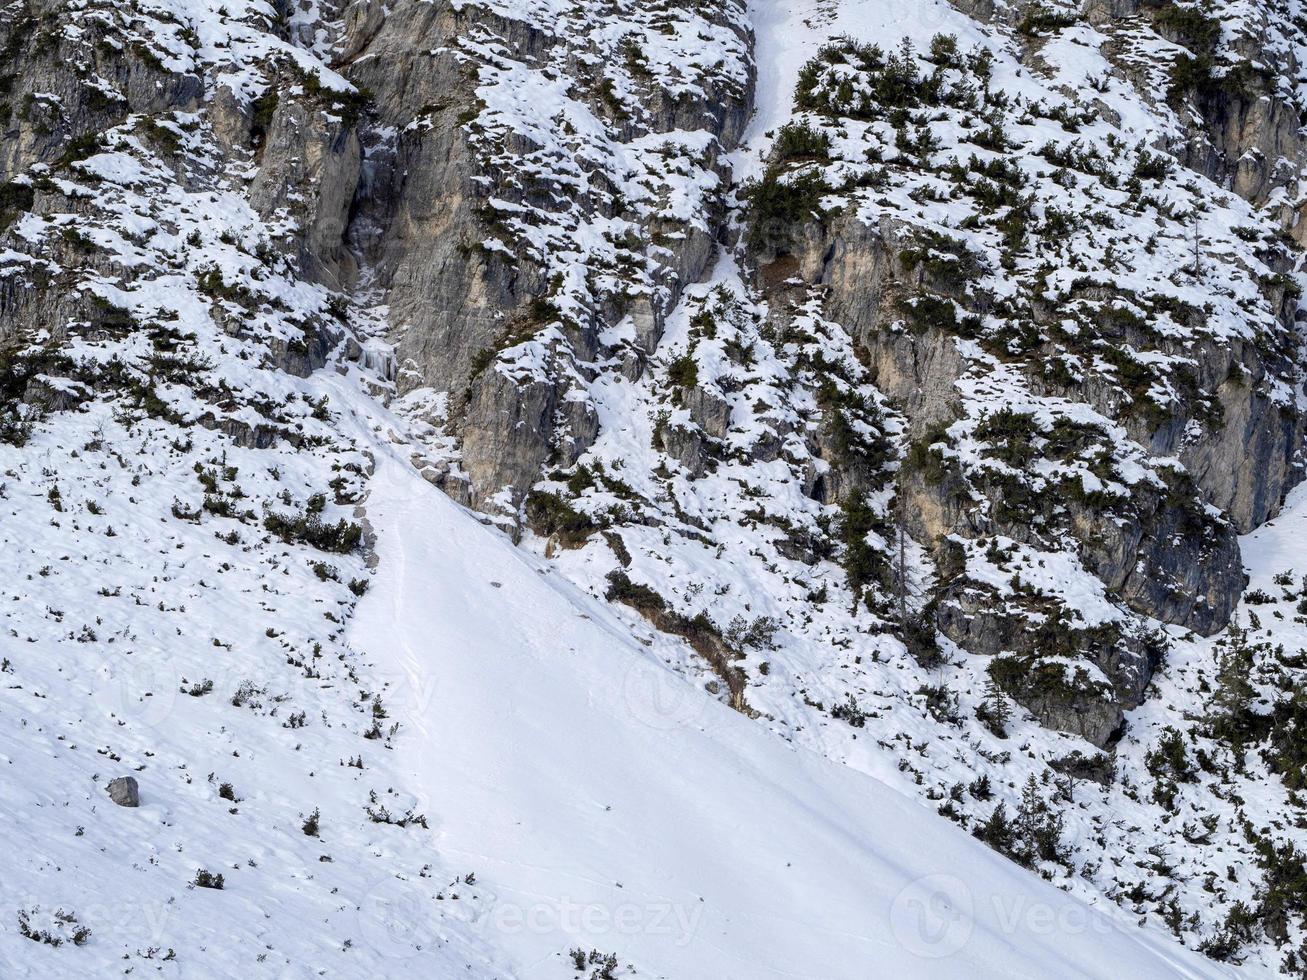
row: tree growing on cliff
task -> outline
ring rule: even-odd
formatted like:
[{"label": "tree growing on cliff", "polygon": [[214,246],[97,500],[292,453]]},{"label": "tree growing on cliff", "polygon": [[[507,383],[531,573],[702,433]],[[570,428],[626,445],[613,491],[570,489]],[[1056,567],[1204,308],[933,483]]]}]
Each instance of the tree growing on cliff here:
[{"label": "tree growing on cliff", "polygon": [[977,717],[987,729],[1000,739],[1007,738],[1006,726],[1011,717],[1011,707],[1004,693],[991,678],[986,684],[984,698],[977,711]]},{"label": "tree growing on cliff", "polygon": [[1254,665],[1253,651],[1248,641],[1246,630],[1236,622],[1229,627],[1228,638],[1218,649],[1216,685],[1207,714],[1207,722],[1211,736],[1227,743],[1241,755],[1243,746],[1251,739],[1256,725],[1256,716],[1251,707],[1257,693],[1250,680]]}]

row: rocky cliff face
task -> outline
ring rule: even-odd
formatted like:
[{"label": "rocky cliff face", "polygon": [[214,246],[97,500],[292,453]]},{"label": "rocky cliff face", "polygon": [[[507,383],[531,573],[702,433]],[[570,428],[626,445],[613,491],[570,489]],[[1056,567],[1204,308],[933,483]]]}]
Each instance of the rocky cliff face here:
[{"label": "rocky cliff face", "polygon": [[[1159,781],[1158,732],[1179,723],[1204,759],[1235,750],[1188,715],[1162,709],[1211,692],[1216,670],[1158,675],[1164,662],[1214,656],[1246,588],[1239,536],[1273,520],[1303,472],[1302,333],[1303,34],[1291,11],[1260,3],[1215,10],[1174,3],[940,7],[928,30],[875,5],[811,4],[779,28],[740,2],[568,2],[66,3],[16,0],[0,22],[0,432],[16,451],[34,433],[84,427],[94,407],[173,446],[167,474],[201,473],[203,495],[168,512],[175,521],[235,520],[305,547],[358,557],[352,510],[367,472],[321,381],[333,369],[385,400],[407,427],[422,474],[646,628],[685,639],[673,670],[781,735],[872,773],[893,775],[967,828],[991,834],[994,805],[1023,779],[1092,774],[1073,854],[1056,853],[1041,870],[1165,920],[1187,943],[1239,941],[1262,956],[1288,936],[1269,906],[1256,928],[1227,920],[1250,895],[1197,881],[1249,843],[1234,819],[1206,825],[1233,789],[1197,787],[1172,885],[1151,891],[1126,823],[1173,819],[1176,795],[1142,799],[1136,787]],[[272,473],[310,459],[301,487],[254,487],[262,517],[212,474],[224,451],[267,453]],[[336,593],[346,579],[318,558],[313,587]],[[1240,803],[1255,821],[1290,803],[1268,796]],[[962,792],[979,758],[995,784]]]},{"label": "rocky cliff face", "polygon": [[[1210,634],[1227,624],[1244,581],[1235,536],[1272,517],[1301,472],[1293,248],[1277,236],[1297,226],[1282,198],[1296,191],[1297,132],[1287,128],[1294,93],[1242,70],[1236,45],[1217,48],[1211,21],[1170,8],[1093,12],[1108,73],[1087,100],[1068,99],[1055,51],[1075,16],[1008,11],[1014,55],[1033,73],[1012,87],[995,80],[1007,63],[987,47],[966,51],[944,35],[930,51],[834,42],[800,73],[794,107],[745,206],[740,254],[752,288],[771,302],[764,329],[785,332],[793,318],[783,307],[821,310],[866,370],[848,396],[894,414],[904,434],[848,460],[847,405],[823,405],[796,465],[822,473],[798,478],[819,505],[846,507],[873,491],[888,494],[875,517],[883,544],[896,521],[943,566],[920,612],[953,641],[980,654],[1070,655],[1108,669],[1094,742],[1103,743],[1142,696],[1154,661],[1141,637],[1151,619]],[[383,17],[374,7],[355,8],[343,41],[349,75],[374,94],[381,118],[354,208],[352,239],[362,247],[400,336],[401,388],[436,393],[435,416],[460,448],[430,473],[453,494],[518,528],[531,487],[550,471],[574,476],[601,433],[602,396],[612,377],[640,385],[687,283],[703,279],[724,241],[726,171],[719,158],[740,140],[753,88],[748,29],[736,7],[640,13],[577,4],[562,25],[510,7],[455,11],[424,5]],[[996,572],[972,544],[1033,556],[1066,552],[1118,610],[1100,622],[1053,594],[1014,604],[985,583]],[[690,422],[656,425],[653,442],[695,479],[705,475],[733,421],[720,386],[673,383]],[[898,589],[891,554],[870,548],[879,567],[855,588]],[[1145,106],[1158,116],[1157,131],[1127,136],[1121,119]],[[1204,238],[1204,219],[1222,228],[1247,220],[1228,247]],[[1044,697],[1038,714],[1055,727],[1084,728]],[[765,464],[784,434],[775,433],[740,461]],[[711,64],[688,52],[682,37],[711,42]],[[1270,156],[1278,161],[1259,179],[1240,160]],[[839,552],[841,531],[827,529],[825,551]],[[1213,134],[1198,152],[1197,130]]]},{"label": "rocky cliff face", "polygon": [[460,10],[413,4],[387,15],[365,4],[346,25],[347,74],[375,96],[381,127],[369,152],[370,176],[356,203],[365,230],[355,234],[385,294],[399,339],[401,389],[429,388],[447,395],[445,420],[462,442],[461,468],[444,482],[457,497],[516,521],[524,497],[547,463],[572,465],[594,439],[598,423],[586,384],[610,362],[638,376],[685,284],[702,279],[712,259],[728,178],[718,158],[736,144],[748,115],[752,82],[743,7],[730,3],[685,10],[672,4],[642,5],[638,11],[598,2],[570,7],[560,20],[552,9],[495,5]]}]

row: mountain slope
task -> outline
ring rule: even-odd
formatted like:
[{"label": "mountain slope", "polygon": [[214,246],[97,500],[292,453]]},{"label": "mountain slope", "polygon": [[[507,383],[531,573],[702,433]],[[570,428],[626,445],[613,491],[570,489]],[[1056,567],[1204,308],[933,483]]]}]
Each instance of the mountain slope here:
[{"label": "mountain slope", "polygon": [[1095,910],[1036,880],[880,783],[781,742],[705,695],[676,690],[652,651],[635,644],[611,612],[479,525],[411,472],[399,454],[383,454],[372,482],[366,510],[381,542],[378,577],[352,622],[353,638],[408,676],[391,703],[405,705],[408,735],[396,747],[408,758],[440,852],[475,870],[480,888],[494,894],[485,929],[512,954],[518,977],[565,975],[556,960],[576,945],[614,950],[642,976],[687,978],[862,977],[871,969],[909,976],[1232,976],[1101,907]]},{"label": "mountain slope", "polygon": [[[1307,16],[1297,0],[895,4],[881,0],[274,0],[0,0],[0,762],[10,846],[0,865],[0,974],[322,977],[844,976],[884,965],[906,975],[1285,975],[1307,969],[1307,589],[1295,546],[1304,498]],[[105,785],[131,775],[141,805],[118,806]]]}]

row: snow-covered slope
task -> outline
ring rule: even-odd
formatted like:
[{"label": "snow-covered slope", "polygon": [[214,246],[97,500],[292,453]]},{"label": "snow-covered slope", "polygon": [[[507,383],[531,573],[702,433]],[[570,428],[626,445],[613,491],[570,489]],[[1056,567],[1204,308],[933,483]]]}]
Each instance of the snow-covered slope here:
[{"label": "snow-covered slope", "polygon": [[[1302,573],[1306,209],[1307,17],[1298,0],[893,3],[884,0],[0,0],[0,816],[0,976],[549,977],[1300,976],[1307,967],[1307,584]],[[130,775],[141,806],[117,806],[105,784]]]},{"label": "snow-covered slope", "polygon": [[[344,636],[361,682],[385,691],[385,726],[399,725],[384,749],[310,718],[307,740],[259,708],[249,717],[224,702],[237,676],[269,677],[267,664],[243,654],[215,673],[222,693],[209,711],[172,656],[157,652],[146,670],[80,688],[46,679],[6,685],[6,808],[16,816],[0,901],[27,912],[27,926],[64,942],[33,942],[8,924],[0,933],[0,964],[6,977],[76,977],[150,968],[165,976],[545,978],[573,976],[571,950],[617,955],[615,976],[864,978],[870,968],[917,976],[1223,976],[1231,972],[1175,946],[1153,928],[1139,929],[1110,904],[1092,908],[1029,875],[933,814],[869,777],[788,744],[672,675],[661,662],[667,638],[645,648],[614,613],[429,486],[408,464],[409,449],[392,441],[397,421],[367,399],[352,377],[322,381],[343,433],[375,460],[364,509],[378,544],[379,567]],[[191,627],[220,629],[238,651],[255,643],[239,613],[192,592]],[[129,771],[143,782],[140,810],[113,808],[89,776]],[[331,706],[330,685],[254,692],[279,703]],[[222,891],[186,886],[193,865],[226,875]],[[37,665],[23,651],[11,651],[14,676],[33,678]],[[297,824],[318,803],[322,828],[307,836]],[[337,756],[356,747],[368,764],[357,772]],[[79,738],[105,746],[78,765]],[[283,614],[298,608],[293,592],[278,602]],[[143,558],[130,546],[118,556],[133,566]],[[229,775],[237,789],[225,800],[218,786]]]},{"label": "snow-covered slope", "polygon": [[[391,692],[407,725],[395,748],[406,760],[438,853],[474,871],[486,906],[480,925],[522,978],[564,976],[565,951],[578,947],[618,953],[625,976],[746,980],[781,977],[839,980],[884,975],[923,977],[1190,977],[1234,974],[1181,949],[1152,929],[1140,929],[1109,904],[1091,908],[1039,881],[880,782],[785,743],[703,693],[684,688],[607,608],[487,529],[412,473],[401,452],[380,454],[366,508],[381,543],[379,571],[352,624],[353,640],[406,679]],[[397,908],[403,928],[422,928],[421,905]]]}]

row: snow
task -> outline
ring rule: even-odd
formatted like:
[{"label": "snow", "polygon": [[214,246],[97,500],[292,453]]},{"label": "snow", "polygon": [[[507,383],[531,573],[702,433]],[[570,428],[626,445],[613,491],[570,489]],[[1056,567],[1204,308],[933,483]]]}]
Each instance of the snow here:
[{"label": "snow", "polygon": [[[1217,757],[1223,750],[1197,733],[1218,643],[1171,630],[1172,655],[1116,752],[1120,782],[1058,798],[1074,865],[1023,871],[938,815],[951,800],[972,827],[1034,775],[1049,792],[1048,761],[1089,747],[1018,712],[1001,740],[974,720],[988,662],[943,643],[943,664],[926,672],[873,616],[851,612],[844,572],[825,555],[807,563],[780,550],[839,514],[804,491],[804,480],[833,472],[808,438],[822,418],[814,359],[838,366],[837,387],[867,400],[843,419],[855,434],[907,441],[908,423],[873,386],[846,331],[805,300],[783,337],[766,320],[788,300],[760,297],[729,253],[684,294],[636,381],[606,363],[556,364],[566,331],[548,326],[497,365],[537,377],[567,372],[562,402],[592,402],[601,433],[582,461],[594,480],[573,502],[590,514],[639,511],[610,532],[629,554],[629,573],[687,616],[778,622],[775,642],[742,652],[751,718],[725,708],[717,679],[693,649],[601,596],[617,550],[600,537],[563,553],[528,533],[519,548],[419,476],[460,472],[455,436],[441,428],[461,393],[419,389],[394,400],[385,306],[360,289],[348,313],[363,353],[299,380],[271,367],[270,343],[300,338],[330,297],[271,249],[290,219],[260,217],[245,196],[254,163],[222,165],[201,111],[174,115],[192,180],[183,184],[125,122],[98,152],[51,179],[74,203],[65,214],[21,217],[0,257],[0,283],[45,269],[133,314],[142,328],[104,343],[75,332],[66,349],[83,363],[123,364],[182,420],[147,419],[69,379],[37,374],[85,405],[42,422],[27,448],[0,446],[0,751],[9,849],[0,876],[0,978],[129,974],[260,978],[568,977],[572,946],[619,954],[622,977],[715,978],[917,976],[1258,976],[1283,956],[1264,942],[1241,967],[1203,961],[1162,928],[1163,899],[1202,916],[1176,933],[1195,946],[1259,880],[1238,819],[1273,823],[1283,838],[1307,847],[1298,805],[1264,765],[1181,787],[1175,812],[1152,803],[1143,758],[1168,725]],[[935,1],[910,7],[878,0],[754,0],[758,106],[728,174],[707,128],[617,138],[610,113],[573,87],[572,62],[611,67],[616,101],[636,105],[635,79],[693,98],[743,84],[748,64],[735,2],[714,11],[590,0],[481,0],[559,40],[540,61],[516,62],[484,35],[460,39],[461,55],[475,57],[486,110],[473,127],[483,163],[558,189],[551,207],[494,199],[507,230],[485,246],[510,256],[527,249],[563,279],[558,307],[577,318],[615,298],[670,296],[672,252],[640,239],[647,221],[674,219],[667,243],[706,230],[726,183],[760,174],[772,133],[789,119],[797,71],[827,38],[844,32],[890,47],[945,31],[996,51],[996,86],[1059,106],[1108,69],[1104,34],[1082,23],[1046,41],[1042,66],[1023,64],[1008,35]],[[1149,189],[1156,205],[1101,233],[1132,260],[1108,272],[1102,238],[1072,237],[1067,245],[1099,278],[1213,305],[1212,335],[1247,338],[1272,318],[1255,280],[1260,247],[1226,232],[1270,227],[1266,213],[1185,173]],[[267,62],[291,61],[336,91],[350,86],[330,68],[333,2],[302,2],[290,18],[291,43],[265,30],[274,8],[261,0],[137,0],[123,39],[149,44],[167,65],[254,98],[268,83]],[[959,339],[969,363],[953,459],[1000,470],[975,428],[1000,407],[1101,429],[1114,452],[1102,476],[1077,459],[1037,466],[1040,493],[1063,477],[1124,498],[1178,462],[1150,455],[1098,409],[1033,392],[1015,367]],[[1093,625],[1125,621],[1120,604],[1074,555],[1000,540],[1005,568],[968,543],[968,572],[1006,598],[1018,580]],[[288,513],[347,472],[377,536],[378,567],[267,537],[258,512]],[[1118,78],[1092,96],[1120,120],[1087,124],[1075,138],[1043,118],[1014,127],[1022,169],[1041,182],[1043,143],[1096,145],[1119,132],[1154,145],[1178,123],[1140,87]],[[685,355],[726,411],[720,465],[697,479],[652,446],[661,423],[703,433],[689,408],[670,402],[669,365]],[[904,171],[901,183],[858,199],[831,194],[873,225],[884,217],[961,236],[972,253],[993,256],[993,233],[961,234],[966,211],[953,196],[921,197],[933,178]],[[1242,541],[1252,587],[1280,595],[1278,576],[1301,561],[1307,491],[1298,490],[1277,519]],[[201,382],[232,394],[220,410],[185,384],[154,379],[150,333],[171,322],[205,367]],[[1289,595],[1239,610],[1259,641],[1307,648],[1307,628]],[[1041,220],[1055,203],[1115,216],[1127,198],[1072,173],[1065,191],[1039,184]],[[1189,226],[1159,212],[1205,206],[1203,231],[1228,283],[1176,273],[1190,253]],[[203,513],[197,471],[237,467],[245,517]],[[246,449],[193,420],[266,426],[270,414],[306,448]],[[850,174],[871,146],[899,160],[889,125],[842,128],[832,146]],[[106,803],[103,781],[130,771],[142,780],[143,807],[129,813]],[[63,231],[97,245],[110,269],[53,262]],[[908,543],[909,604],[922,602],[935,575],[925,547]],[[1151,82],[1175,47],[1152,36],[1132,53]],[[251,310],[195,288],[210,269],[251,296]],[[70,940],[56,950],[15,933],[19,915]],[[958,720],[931,715],[927,684],[960,698]],[[609,194],[618,218],[576,207],[574,191]],[[638,340],[629,315],[598,334],[613,349]],[[1052,301],[1083,272],[1063,261],[1045,283]],[[953,150],[968,134],[947,112],[930,124]],[[201,864],[228,876],[222,893],[188,885]],[[1157,880],[1146,853],[1177,868],[1141,901],[1128,895]],[[1154,326],[1179,348],[1194,334],[1162,315]],[[259,708],[230,703],[247,682],[268,689]],[[1232,6],[1228,32],[1261,16],[1251,3]],[[1301,404],[1303,391],[1272,378],[1271,397]],[[991,780],[994,799],[962,796],[971,779]],[[331,520],[353,518],[349,493],[327,505]],[[856,728],[832,713],[847,702],[867,712]],[[1215,818],[1210,842],[1176,828]],[[386,734],[364,735],[384,694]],[[60,908],[94,931],[81,948]],[[633,36],[645,60],[636,74],[622,54]],[[1018,284],[996,274],[985,287],[1010,297]],[[1185,350],[1138,360],[1191,365]],[[711,338],[693,320],[707,309],[717,318]],[[300,827],[320,807],[321,837]],[[510,135],[539,150],[507,153]],[[1267,206],[1296,206],[1282,188]],[[357,605],[349,582],[372,586]],[[888,489],[868,499],[883,514]]]},{"label": "snow", "polygon": [[490,531],[411,472],[401,451],[381,451],[366,506],[381,543],[379,573],[354,618],[350,635],[405,677],[403,709],[410,733],[398,743],[423,809],[434,815],[435,849],[467,865],[495,896],[489,929],[511,957],[515,977],[551,976],[549,964],[573,945],[618,949],[644,976],[757,980],[765,977],[860,978],[869,974],[925,977],[1209,977],[1235,975],[1104,908],[1092,908],[1026,874],[939,818],[874,780],[783,742],[669,674],[635,643],[614,613]]},{"label": "snow", "polygon": [[770,141],[768,134],[790,119],[795,86],[801,67],[830,39],[846,35],[869,43],[894,44],[901,35],[913,38],[919,49],[924,49],[932,36],[942,31],[956,32],[963,50],[986,39],[980,29],[939,0],[922,0],[907,6],[878,0],[750,0],[749,14],[755,30],[755,56],[757,64],[756,109],[740,150],[731,155],[736,178],[744,180],[760,175],[763,166],[757,151]]}]

